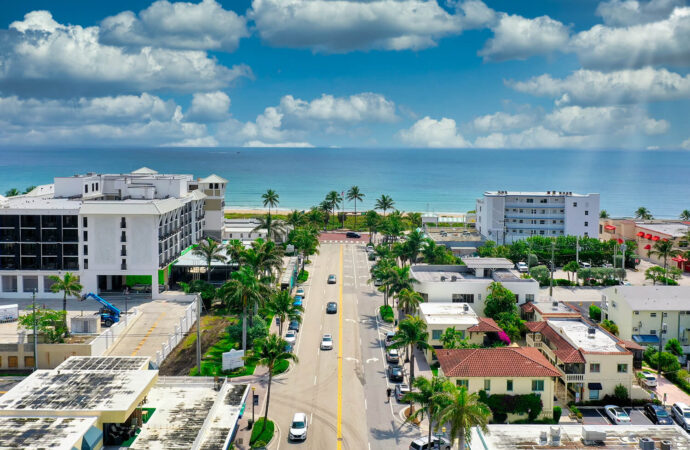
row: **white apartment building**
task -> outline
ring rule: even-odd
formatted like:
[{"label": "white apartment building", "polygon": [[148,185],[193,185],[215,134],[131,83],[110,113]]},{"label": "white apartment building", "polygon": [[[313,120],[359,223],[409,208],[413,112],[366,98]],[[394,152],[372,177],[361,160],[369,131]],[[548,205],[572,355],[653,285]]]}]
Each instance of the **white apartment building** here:
[{"label": "white apartment building", "polygon": [[484,316],[484,304],[490,284],[495,281],[500,283],[515,294],[517,305],[537,300],[539,293],[539,283],[533,279],[523,279],[513,268],[513,263],[505,258],[467,258],[463,260],[466,265],[425,265],[419,264],[411,266],[410,275],[419,282],[414,284],[414,289],[421,294],[426,302],[468,303],[478,315]]},{"label": "white apartment building", "polygon": [[238,240],[247,245],[259,238],[263,239],[267,238],[267,229],[256,229],[260,224],[259,220],[251,218],[241,218],[239,219],[225,219],[223,227],[223,232],[222,236],[224,241],[229,240]]},{"label": "white apartment building", "polygon": [[494,241],[500,244],[509,243],[532,236],[555,237],[565,235],[598,237],[598,228],[600,200],[599,194],[580,194],[558,191],[534,192],[488,191],[476,202],[477,230],[485,239]]},{"label": "white apartment building", "polygon": [[[50,275],[62,276],[66,271],[78,274],[85,292],[120,292],[134,280],[150,284],[152,296],[157,298],[160,285],[167,284],[168,266],[187,248],[196,243],[205,235],[221,229],[223,220],[211,223],[205,209],[206,194],[201,190],[209,185],[191,175],[161,174],[146,167],[127,174],[88,174],[69,177],[56,177],[53,184],[40,186],[28,194],[4,199],[0,205],[0,298],[30,298],[35,289],[40,298],[61,297],[50,292]],[[220,192],[215,194],[223,197],[226,184],[213,180]]]}]

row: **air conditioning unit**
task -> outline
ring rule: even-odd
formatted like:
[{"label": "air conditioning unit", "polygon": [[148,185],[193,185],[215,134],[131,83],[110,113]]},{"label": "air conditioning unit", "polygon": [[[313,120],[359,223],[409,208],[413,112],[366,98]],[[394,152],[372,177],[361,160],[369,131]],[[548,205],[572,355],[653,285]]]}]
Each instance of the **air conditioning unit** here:
[{"label": "air conditioning unit", "polygon": [[72,317],[70,321],[70,330],[72,334],[98,334],[99,332],[100,320],[98,316],[79,316],[77,317]]}]

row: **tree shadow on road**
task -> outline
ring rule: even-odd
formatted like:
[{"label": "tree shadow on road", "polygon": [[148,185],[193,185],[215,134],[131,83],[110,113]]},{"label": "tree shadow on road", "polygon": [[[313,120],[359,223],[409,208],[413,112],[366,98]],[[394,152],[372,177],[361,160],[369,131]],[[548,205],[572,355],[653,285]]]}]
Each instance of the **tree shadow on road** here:
[{"label": "tree shadow on road", "polygon": [[370,428],[370,432],[375,440],[378,441],[395,440],[396,445],[395,448],[399,448],[399,444],[409,444],[410,441],[415,439],[420,436],[420,431],[415,427],[406,423],[399,424],[392,420],[390,422],[390,428]]}]

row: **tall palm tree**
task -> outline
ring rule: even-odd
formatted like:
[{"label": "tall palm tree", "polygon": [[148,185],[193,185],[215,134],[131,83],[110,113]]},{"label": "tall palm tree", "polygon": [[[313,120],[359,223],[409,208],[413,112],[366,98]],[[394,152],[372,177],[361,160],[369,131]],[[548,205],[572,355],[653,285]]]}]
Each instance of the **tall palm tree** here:
[{"label": "tall palm tree", "polygon": [[251,243],[251,247],[244,252],[243,257],[243,262],[249,265],[253,269],[256,274],[262,275],[269,280],[273,279],[272,275],[282,267],[282,261],[283,251],[282,247],[278,246],[272,241],[266,241],[260,238]]},{"label": "tall palm tree", "polygon": [[447,402],[446,406],[439,412],[438,419],[438,423],[449,423],[451,440],[459,439],[459,446],[460,450],[465,450],[466,441],[468,444],[471,439],[471,428],[478,427],[484,432],[488,431],[487,425],[492,412],[487,405],[480,401],[477,393],[469,394],[464,386],[456,388],[450,392],[443,392],[437,395]]},{"label": "tall palm tree", "polygon": [[664,263],[663,267],[666,281],[666,285],[668,280],[667,271],[667,259],[678,255],[681,251],[673,249],[673,242],[660,240],[655,243],[649,254],[657,257],[663,258]]},{"label": "tall palm tree", "polygon": [[272,225],[271,220],[271,207],[275,208],[279,203],[279,195],[272,189],[268,189],[262,196],[263,207],[268,207],[268,234],[270,240],[271,233],[270,226]]},{"label": "tall palm tree", "polygon": [[62,278],[56,275],[50,275],[49,277],[53,282],[50,288],[53,293],[63,292],[63,304],[64,322],[65,330],[67,330],[66,314],[67,298],[69,296],[80,298],[83,287],[79,281],[79,277],[70,272],[66,272]]},{"label": "tall palm tree", "polygon": [[355,229],[357,229],[357,201],[362,201],[365,196],[360,190],[358,186],[352,186],[347,192],[346,196],[348,201],[354,201],[355,226]]},{"label": "tall palm tree", "polygon": [[303,211],[293,210],[288,214],[285,222],[291,226],[295,229],[299,227],[304,225],[307,221],[307,217]]},{"label": "tall palm tree", "polygon": [[377,230],[377,228],[380,222],[380,217],[375,210],[369,210],[365,215],[365,224],[369,231],[369,243],[373,243],[372,242],[373,237]]},{"label": "tall palm tree", "polygon": [[452,393],[455,388],[453,384],[447,378],[443,377],[434,376],[430,379],[420,376],[413,381],[412,387],[417,389],[410,392],[404,396],[403,400],[410,402],[412,406],[416,404],[420,407],[418,410],[411,412],[406,421],[412,421],[417,419],[422,420],[425,416],[429,422],[428,433],[428,448],[431,448],[432,431],[434,422],[437,421],[439,413],[448,403],[447,396],[440,395],[444,393]]},{"label": "tall palm tree", "polygon": [[330,218],[332,214],[331,209],[332,209],[332,205],[326,199],[319,204],[319,209],[322,213],[322,217],[324,229],[325,232],[327,229],[327,227],[330,222]]},{"label": "tall palm tree", "polygon": [[285,222],[281,220],[272,218],[269,214],[269,216],[257,218],[258,224],[252,231],[258,231],[262,229],[267,230],[267,239],[272,240],[277,240],[278,237],[282,237],[286,234],[286,229]]},{"label": "tall palm tree", "polygon": [[415,263],[419,254],[422,249],[424,241],[424,234],[421,232],[415,230],[407,235],[407,239],[404,244],[407,255],[407,259],[409,260],[411,264]]},{"label": "tall palm tree", "polygon": [[226,262],[226,257],[223,253],[224,248],[222,244],[210,238],[201,241],[198,246],[194,248],[192,254],[204,259],[206,263],[207,273],[207,282],[210,283],[211,277],[211,267],[213,261]]},{"label": "tall palm tree", "polygon": [[324,212],[318,207],[312,207],[306,214],[307,221],[312,225],[319,227],[324,224]]},{"label": "tall palm tree", "polygon": [[258,280],[252,268],[248,266],[243,266],[238,271],[231,273],[231,279],[219,288],[219,296],[223,302],[229,305],[240,307],[242,311],[242,349],[246,351],[247,347],[247,309],[255,305],[262,305],[265,298],[270,294],[270,288],[266,285]]},{"label": "tall palm tree", "polygon": [[283,324],[288,320],[295,320],[301,323],[303,318],[301,314],[304,310],[303,306],[294,305],[294,299],[287,290],[283,291],[279,291],[273,294],[266,303],[264,307],[265,311],[279,319],[279,335],[282,336]]},{"label": "tall palm tree", "polygon": [[389,279],[391,276],[389,272],[395,268],[396,264],[394,260],[388,257],[379,259],[379,260],[372,272],[372,277],[368,282],[374,282],[379,279],[382,283],[378,288],[379,291],[384,293],[384,306],[388,306],[388,297],[390,289],[390,281]]},{"label": "tall palm tree", "polygon": [[336,210],[342,203],[342,198],[337,191],[334,190],[329,192],[326,196],[325,201],[328,205],[331,213],[331,215],[335,215]]},{"label": "tall palm tree", "polygon": [[226,252],[229,262],[237,263],[239,269],[241,263],[245,250],[244,244],[240,240],[234,239],[229,241],[226,245]]},{"label": "tall palm tree", "polygon": [[640,207],[636,210],[635,214],[635,218],[643,220],[651,220],[653,217],[649,210],[645,207]]},{"label": "tall palm tree", "polygon": [[265,430],[269,408],[272,382],[273,378],[273,371],[280,362],[292,360],[297,363],[299,361],[296,355],[286,351],[286,342],[278,335],[272,334],[262,339],[256,340],[254,344],[254,351],[252,355],[249,359],[257,365],[263,366],[268,369],[268,380],[266,398],[266,403],[262,431],[256,436],[260,436]]},{"label": "tall palm tree", "polygon": [[419,282],[410,275],[410,266],[405,266],[403,267],[395,267],[390,272],[387,279],[390,287],[390,292],[392,295],[396,295],[404,289],[413,290],[413,285]]},{"label": "tall palm tree", "polygon": [[680,213],[679,218],[684,221],[690,221],[690,210],[686,209]]},{"label": "tall palm tree", "polygon": [[19,195],[21,195],[21,193],[18,189],[14,188],[11,188],[5,192],[5,197],[11,197]]},{"label": "tall palm tree", "polygon": [[429,347],[428,342],[428,338],[427,325],[421,318],[408,315],[406,319],[400,322],[398,331],[394,335],[392,344],[389,346],[392,348],[402,348],[409,349],[409,363],[410,383],[414,383],[414,347],[425,349]]},{"label": "tall palm tree", "polygon": [[607,211],[603,209],[600,211],[600,215],[599,217],[604,219],[609,218],[609,215]]},{"label": "tall palm tree", "polygon": [[422,214],[418,212],[407,212],[406,217],[412,226],[412,228],[418,228],[422,227]]},{"label": "tall palm tree", "polygon": [[383,211],[383,215],[385,216],[386,215],[386,211],[393,208],[395,203],[391,197],[386,195],[381,195],[381,196],[378,200],[377,198],[375,205],[375,209],[379,209]]},{"label": "tall palm tree", "polygon": [[397,299],[397,303],[399,311],[399,316],[402,317],[402,314],[414,314],[418,311],[419,306],[423,301],[423,297],[417,292],[410,289],[404,288],[396,294]]},{"label": "tall palm tree", "polygon": [[305,227],[297,229],[291,234],[291,242],[302,255],[302,265],[301,269],[304,270],[307,257],[319,252],[318,251],[319,242],[318,237],[318,231],[310,225]]}]

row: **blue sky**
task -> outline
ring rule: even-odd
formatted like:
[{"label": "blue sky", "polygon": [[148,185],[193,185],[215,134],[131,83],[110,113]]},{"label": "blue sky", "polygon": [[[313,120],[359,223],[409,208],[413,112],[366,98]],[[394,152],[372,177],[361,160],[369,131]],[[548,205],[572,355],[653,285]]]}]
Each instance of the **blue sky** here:
[{"label": "blue sky", "polygon": [[170,2],[27,1],[4,4],[0,16],[0,146],[243,146],[554,148],[690,149],[690,130],[686,124],[690,106],[690,8],[685,0],[560,0],[519,2],[467,0],[281,0]]}]

